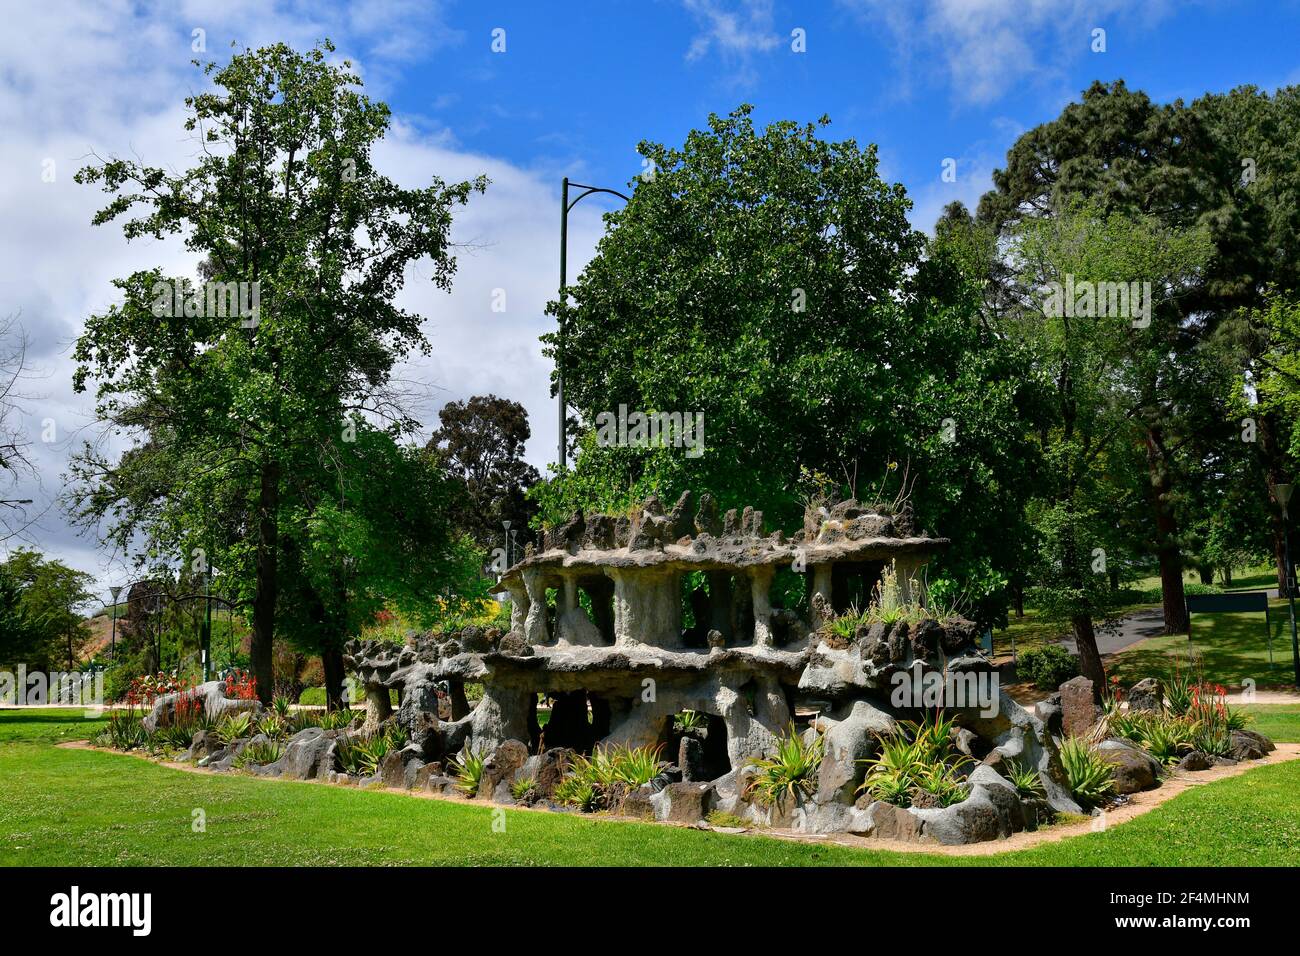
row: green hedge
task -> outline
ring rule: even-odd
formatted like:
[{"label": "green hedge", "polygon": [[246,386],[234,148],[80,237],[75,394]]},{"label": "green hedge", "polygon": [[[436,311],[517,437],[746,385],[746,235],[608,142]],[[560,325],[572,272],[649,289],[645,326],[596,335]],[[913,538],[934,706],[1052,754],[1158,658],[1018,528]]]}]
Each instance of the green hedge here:
[{"label": "green hedge", "polygon": [[1036,687],[1046,690],[1055,690],[1061,683],[1079,675],[1078,659],[1062,646],[1055,644],[1049,644],[1042,647],[1024,651],[1018,657],[1016,667],[1018,676],[1022,679],[1032,681]]}]

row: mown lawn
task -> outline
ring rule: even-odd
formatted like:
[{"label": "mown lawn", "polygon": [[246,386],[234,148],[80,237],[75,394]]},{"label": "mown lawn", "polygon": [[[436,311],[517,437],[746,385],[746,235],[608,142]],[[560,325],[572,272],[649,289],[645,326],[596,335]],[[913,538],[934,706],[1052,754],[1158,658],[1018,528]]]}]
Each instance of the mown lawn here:
[{"label": "mown lawn", "polygon": [[[1300,865],[1300,761],[1256,769],[1241,777],[1197,788],[1130,823],[1029,850],[980,858],[950,858],[935,854],[900,854],[587,818],[570,814],[505,810],[505,832],[493,830],[493,808],[321,785],[172,770],[132,756],[55,748],[56,741],[85,738],[97,722],[78,719],[75,713],[0,711],[0,865],[619,865],[664,866],[762,865],[775,866],[842,865],[1095,865],[1099,866]],[[1300,737],[1300,713],[1279,713],[1266,719]],[[207,832],[193,832],[194,810],[204,812]]]},{"label": "mown lawn", "polygon": [[[1191,640],[1185,634],[1150,638],[1107,658],[1107,673],[1118,674],[1125,685],[1148,676],[1166,676],[1176,660],[1184,663],[1192,652],[1199,656],[1205,680],[1225,685],[1230,691],[1241,690],[1243,680],[1252,680],[1261,688],[1277,685],[1290,685],[1293,679],[1291,638],[1287,601],[1270,601],[1269,626],[1267,632],[1263,613],[1235,613],[1193,614]],[[1271,636],[1272,648],[1271,664],[1267,635]]]}]

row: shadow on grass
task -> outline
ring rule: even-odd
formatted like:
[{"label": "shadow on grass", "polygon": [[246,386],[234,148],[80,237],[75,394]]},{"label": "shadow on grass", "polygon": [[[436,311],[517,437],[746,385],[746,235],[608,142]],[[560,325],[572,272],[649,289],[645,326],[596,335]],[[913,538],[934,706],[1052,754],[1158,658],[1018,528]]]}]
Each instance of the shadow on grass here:
[{"label": "shadow on grass", "polygon": [[1185,668],[1190,655],[1198,656],[1204,679],[1224,685],[1230,690],[1240,689],[1243,681],[1252,680],[1260,687],[1291,684],[1293,674],[1289,618],[1286,601],[1271,601],[1268,632],[1272,642],[1271,664],[1263,613],[1208,613],[1192,615],[1192,638],[1182,635],[1163,636],[1147,639],[1106,659],[1107,670],[1128,684],[1149,676],[1167,677],[1176,660]]}]

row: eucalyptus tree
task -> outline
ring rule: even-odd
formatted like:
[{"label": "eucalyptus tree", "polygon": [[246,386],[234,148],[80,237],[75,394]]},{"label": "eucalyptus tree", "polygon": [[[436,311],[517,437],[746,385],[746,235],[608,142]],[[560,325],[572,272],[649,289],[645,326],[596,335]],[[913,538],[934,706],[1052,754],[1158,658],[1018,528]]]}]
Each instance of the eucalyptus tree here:
[{"label": "eucalyptus tree", "polygon": [[118,157],[99,159],[78,172],[78,182],[99,184],[112,198],[93,220],[100,225],[123,217],[127,239],[180,237],[201,266],[198,276],[168,275],[161,269],[142,270],[114,281],[122,301],[89,318],[76,346],[75,388],[95,388],[98,414],[107,427],[135,443],[124,457],[89,444],[74,465],[73,509],[87,523],[104,522],[105,532],[121,546],[159,551],[208,549],[208,556],[251,569],[247,597],[252,633],[251,665],[263,699],[271,695],[271,644],[280,589],[282,507],[296,469],[342,443],[352,413],[388,421],[399,434],[415,429],[392,395],[392,369],[413,351],[428,351],[419,316],[394,304],[413,262],[439,287],[448,289],[456,266],[449,234],[454,210],[487,185],[485,179],[408,188],[375,169],[371,153],[392,122],[388,108],[365,97],[349,62],[333,63],[328,41],[303,54],[281,44],[235,54],[225,66],[205,65],[212,87],[186,98],[186,128],[200,147],[195,165],[179,173]]}]

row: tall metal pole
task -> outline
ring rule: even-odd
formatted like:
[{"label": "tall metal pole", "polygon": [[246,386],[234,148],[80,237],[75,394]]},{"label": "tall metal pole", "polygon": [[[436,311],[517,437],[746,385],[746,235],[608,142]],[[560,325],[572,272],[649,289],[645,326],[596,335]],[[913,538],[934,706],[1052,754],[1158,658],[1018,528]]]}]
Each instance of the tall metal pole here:
[{"label": "tall metal pole", "polygon": [[201,649],[203,681],[207,682],[210,678],[211,662],[211,637],[212,615],[211,578],[211,568],[205,568],[205,618],[201,640]]},{"label": "tall metal pole", "polygon": [[556,355],[558,418],[558,442],[557,459],[558,467],[561,472],[565,469],[567,455],[566,442],[566,410],[562,366],[565,331],[565,318],[567,275],[567,221],[569,210],[569,180],[567,176],[562,179],[562,206],[560,244],[560,262],[558,332]]}]

